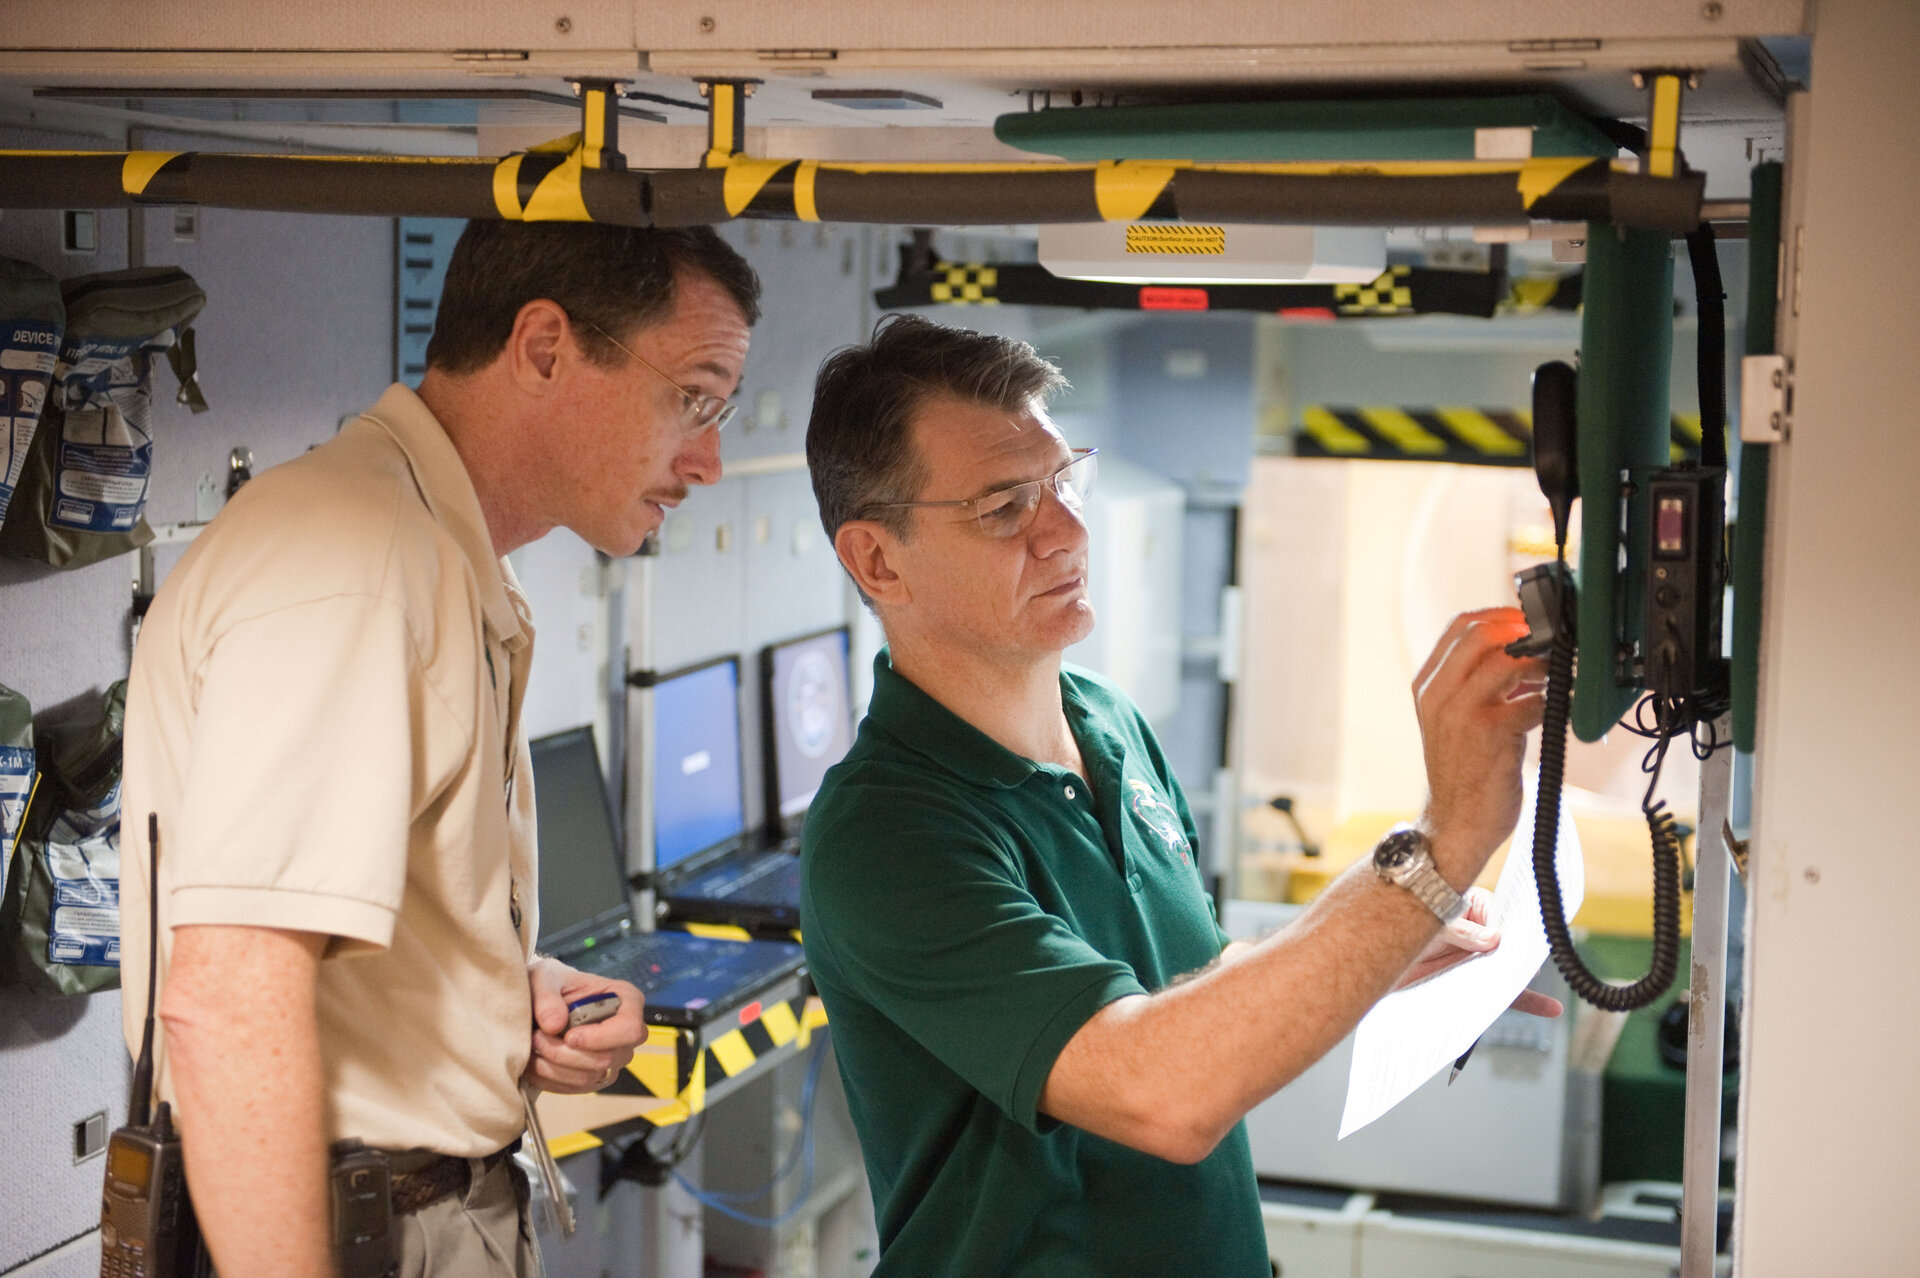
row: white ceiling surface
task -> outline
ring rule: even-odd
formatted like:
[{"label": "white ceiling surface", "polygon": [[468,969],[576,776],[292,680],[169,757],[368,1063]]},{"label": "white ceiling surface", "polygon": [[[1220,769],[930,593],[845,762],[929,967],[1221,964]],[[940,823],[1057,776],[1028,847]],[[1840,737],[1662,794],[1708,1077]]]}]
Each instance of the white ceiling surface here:
[{"label": "white ceiling surface", "polygon": [[[729,76],[761,80],[746,108],[750,154],[822,159],[981,161],[1035,159],[994,139],[993,119],[1029,108],[1262,96],[1320,86],[1413,94],[1429,89],[1547,90],[1589,112],[1644,119],[1644,95],[1630,83],[1633,70],[1664,65],[1702,71],[1684,111],[1689,159],[1710,174],[1709,198],[1740,198],[1756,147],[1778,149],[1780,109],[1741,63],[1741,39],[1803,32],[1806,0],[1679,0],[1447,2],[1194,0],[1178,4],[974,0],[962,5],[903,5],[894,0],[544,0],[531,4],[493,0],[343,0],[323,5],[261,5],[249,0],[164,4],[126,0],[6,0],[0,66],[0,122],[91,134],[124,145],[128,127],[218,135],[262,147],[412,154],[504,154],[574,130],[579,122],[564,104],[501,100],[478,104],[474,124],[348,122],[349,107],[236,102],[220,119],[158,97],[127,105],[34,97],[36,88],[568,92],[573,78],[615,77],[642,94],[696,102],[699,78]],[[706,145],[704,113],[642,99],[664,122],[622,119],[621,146],[636,167],[696,165]],[[812,97],[820,88],[900,88],[938,100],[936,109],[861,111]]]},{"label": "white ceiling surface", "polygon": [[836,0],[832,4],[766,0],[411,0],[404,5],[347,0],[321,5],[261,5],[255,0],[199,0],[191,4],[157,4],[120,0],[16,0],[6,5],[10,47],[25,50],[419,50],[501,48],[568,55],[606,51],[702,56],[781,50],[834,50],[844,55],[949,50],[1058,51],[1232,50],[1241,60],[1273,47],[1504,43],[1515,40],[1728,38],[1801,33],[1806,17],[1804,0],[1722,0],[1709,4],[1672,0],[1516,0],[1409,4],[1402,0],[1267,0],[1193,0],[1180,4],[1109,3],[1102,0],[969,0],[965,3],[903,5],[890,0]]}]

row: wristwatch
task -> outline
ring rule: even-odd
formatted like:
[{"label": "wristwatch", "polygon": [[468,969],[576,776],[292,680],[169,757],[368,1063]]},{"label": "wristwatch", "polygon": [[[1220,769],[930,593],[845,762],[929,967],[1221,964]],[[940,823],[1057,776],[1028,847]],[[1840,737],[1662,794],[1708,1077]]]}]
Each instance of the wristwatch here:
[{"label": "wristwatch", "polygon": [[1383,880],[1406,888],[1444,924],[1453,922],[1466,912],[1467,902],[1438,874],[1431,852],[1431,843],[1426,835],[1412,824],[1402,823],[1389,831],[1375,847],[1373,858],[1374,870]]}]

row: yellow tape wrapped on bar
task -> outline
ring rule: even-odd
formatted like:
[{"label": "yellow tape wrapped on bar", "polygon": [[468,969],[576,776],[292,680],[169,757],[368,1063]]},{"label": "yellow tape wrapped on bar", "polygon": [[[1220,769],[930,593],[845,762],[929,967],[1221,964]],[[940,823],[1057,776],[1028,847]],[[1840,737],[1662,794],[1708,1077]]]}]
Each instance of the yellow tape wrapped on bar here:
[{"label": "yellow tape wrapped on bar", "polygon": [[750,159],[734,155],[724,162],[723,199],[729,216],[736,217],[748,207],[770,179],[782,169],[794,162],[786,160]]},{"label": "yellow tape wrapped on bar", "polygon": [[1094,171],[1095,198],[1102,220],[1132,222],[1145,216],[1173,179],[1177,167],[1171,164],[1147,164],[1129,161],[1100,162]]},{"label": "yellow tape wrapped on bar", "polygon": [[498,162],[493,172],[492,191],[496,208],[504,220],[516,221],[522,219],[524,211],[518,197],[518,175],[524,154],[514,154]]},{"label": "yellow tape wrapped on bar", "polygon": [[592,221],[585,206],[581,185],[584,157],[576,151],[544,177],[535,188],[522,213],[523,221]]},{"label": "yellow tape wrapped on bar", "polygon": [[134,151],[126,154],[122,167],[122,187],[129,195],[138,196],[144,193],[148,185],[159,170],[181,153],[176,152]]},{"label": "yellow tape wrapped on bar", "polygon": [[1592,157],[1543,157],[1526,161],[1517,174],[1516,184],[1525,207],[1531,209],[1538,200],[1550,193],[1569,177],[1593,163]]},{"label": "yellow tape wrapped on bar", "polygon": [[794,204],[797,217],[803,221],[816,222],[821,221],[816,204],[816,181],[819,165],[813,161],[805,161],[800,164],[794,179]]}]

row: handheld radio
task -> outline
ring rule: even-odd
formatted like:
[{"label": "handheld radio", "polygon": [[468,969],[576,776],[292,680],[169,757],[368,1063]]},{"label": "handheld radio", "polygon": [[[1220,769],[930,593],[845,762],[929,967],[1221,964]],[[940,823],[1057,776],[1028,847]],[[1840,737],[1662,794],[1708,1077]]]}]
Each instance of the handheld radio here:
[{"label": "handheld radio", "polygon": [[100,1229],[102,1278],[208,1278],[212,1270],[199,1236],[188,1193],[180,1140],[166,1101],[151,1109],[158,918],[157,872],[159,840],[157,815],[148,814],[149,850],[149,955],[146,1008],[140,1052],[133,1073],[127,1123],[113,1132],[108,1143]]}]

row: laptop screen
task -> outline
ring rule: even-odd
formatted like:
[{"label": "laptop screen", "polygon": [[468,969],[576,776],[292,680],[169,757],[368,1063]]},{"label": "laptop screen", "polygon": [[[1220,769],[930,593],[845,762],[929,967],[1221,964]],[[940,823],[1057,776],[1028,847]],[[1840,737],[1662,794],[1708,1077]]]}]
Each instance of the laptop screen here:
[{"label": "laptop screen", "polygon": [[530,743],[537,817],[540,948],[550,952],[567,948],[610,923],[617,925],[629,908],[613,814],[590,727],[582,727],[535,739]]},{"label": "laptop screen", "polygon": [[656,871],[661,871],[719,844],[738,838],[744,831],[739,706],[739,661],[731,657],[660,680],[654,687],[654,834]]},{"label": "laptop screen", "polygon": [[766,654],[766,698],[775,809],[784,824],[804,813],[830,767],[842,758],[852,744],[848,630],[840,628],[771,646]]}]

